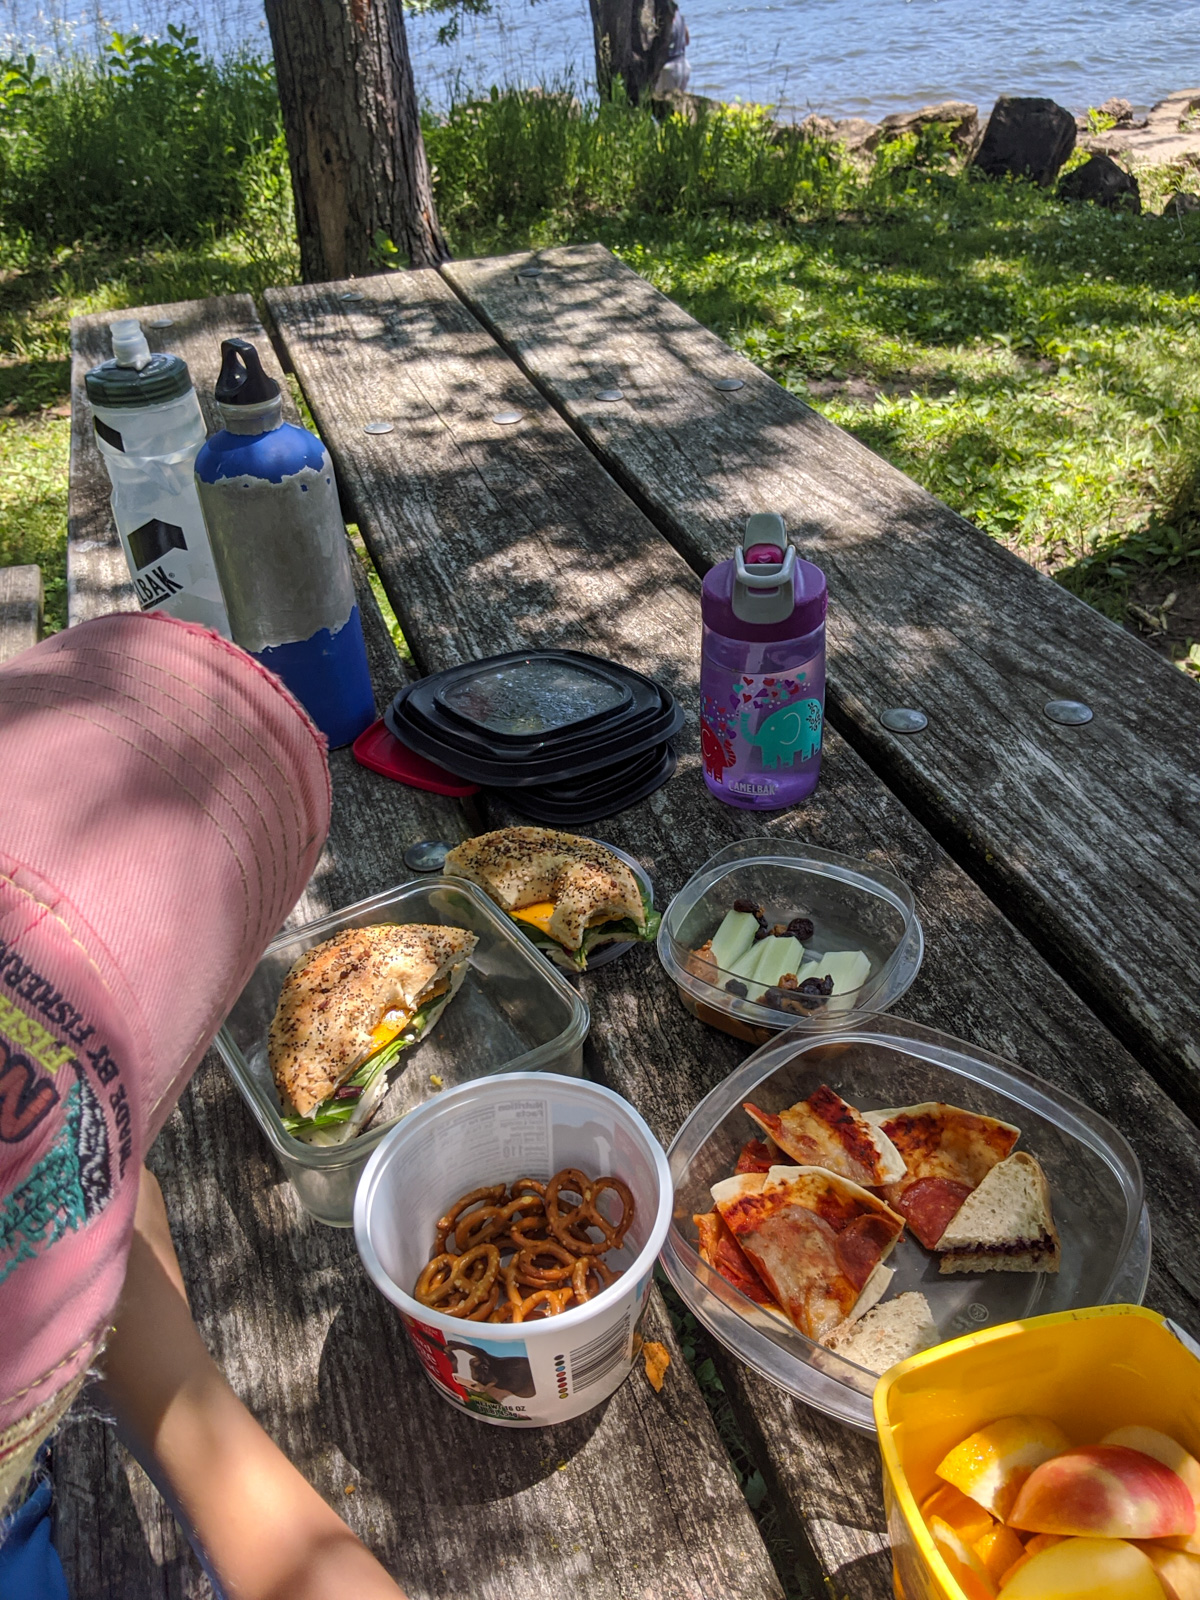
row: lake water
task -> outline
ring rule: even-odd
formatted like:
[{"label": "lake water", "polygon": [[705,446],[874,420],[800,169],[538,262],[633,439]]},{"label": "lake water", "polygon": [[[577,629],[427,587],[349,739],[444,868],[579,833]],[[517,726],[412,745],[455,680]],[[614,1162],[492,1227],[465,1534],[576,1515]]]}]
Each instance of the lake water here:
[{"label": "lake water", "polygon": [[[972,100],[986,112],[999,92],[1048,95],[1077,112],[1119,94],[1143,110],[1169,92],[1200,83],[1200,0],[1076,0],[1052,5],[1044,0],[685,0],[693,91],[717,99],[767,100],[801,116],[809,109],[828,114],[877,116],[948,98]],[[567,82],[584,91],[592,78],[592,39],[587,0],[495,0],[492,16],[464,21],[458,42],[446,47],[436,43],[438,18],[411,18],[409,29],[418,89],[439,107],[455,92],[507,82]],[[23,38],[71,37],[88,49],[109,24],[161,33],[168,21],[186,21],[215,52],[240,43],[269,48],[260,0],[0,0],[0,31]]]}]

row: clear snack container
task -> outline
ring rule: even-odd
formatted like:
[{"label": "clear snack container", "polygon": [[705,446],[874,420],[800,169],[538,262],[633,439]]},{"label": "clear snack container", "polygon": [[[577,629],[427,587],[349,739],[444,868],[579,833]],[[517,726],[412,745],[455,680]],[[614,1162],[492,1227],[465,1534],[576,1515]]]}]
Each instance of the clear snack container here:
[{"label": "clear snack container", "polygon": [[672,1223],[661,1260],[675,1288],[704,1326],[740,1359],[796,1398],[864,1432],[874,1432],[871,1399],[877,1375],[809,1340],[776,1316],[761,1310],[700,1259],[693,1215],[712,1211],[711,1185],[733,1174],[742,1144],[761,1133],[741,1108],[747,1098],[774,1113],[802,1100],[824,1083],[863,1112],[937,1100],[1012,1123],[1022,1130],[1018,1148],[1036,1156],[1046,1172],[1063,1253],[1058,1274],[991,1273],[941,1276],[936,1258],[906,1233],[886,1260],[896,1270],[885,1300],[911,1289],[924,1294],[944,1340],[1021,1318],[1113,1302],[1139,1303],[1145,1291],[1150,1261],[1150,1232],[1138,1159],[1120,1132],[1072,1096],[986,1051],[908,1021],[875,1014],[834,1035],[796,1028],[754,1054],[695,1108],[668,1151],[675,1193]]},{"label": "clear snack container", "polygon": [[[590,1021],[587,1007],[568,983],[478,887],[462,879],[426,877],[402,884],[274,939],[215,1039],[217,1049],[305,1207],[324,1224],[350,1227],[358,1178],[378,1143],[403,1115],[442,1090],[501,1072],[542,1071],[577,1077],[582,1074],[582,1049]],[[464,927],[479,938],[462,986],[427,1037],[402,1055],[390,1088],[366,1131],[341,1146],[315,1147],[290,1137],[281,1119],[279,1098],[267,1060],[267,1035],[286,973],[300,954],[344,929],[380,923],[428,923]]]},{"label": "clear snack container", "polygon": [[[675,983],[684,1006],[700,1020],[753,1044],[764,1044],[781,1031],[795,1025],[822,1031],[849,1026],[861,1013],[887,1011],[914,981],[923,957],[923,935],[911,890],[896,876],[863,862],[795,840],[764,837],[740,840],[714,855],[685,883],[664,914],[657,943],[660,960]],[[765,906],[768,917],[785,923],[795,916],[806,916],[815,924],[812,938],[804,943],[804,960],[835,950],[862,950],[871,961],[867,978],[857,990],[825,999],[817,997],[802,1016],[731,995],[724,986],[731,976],[696,955],[740,898]]]}]

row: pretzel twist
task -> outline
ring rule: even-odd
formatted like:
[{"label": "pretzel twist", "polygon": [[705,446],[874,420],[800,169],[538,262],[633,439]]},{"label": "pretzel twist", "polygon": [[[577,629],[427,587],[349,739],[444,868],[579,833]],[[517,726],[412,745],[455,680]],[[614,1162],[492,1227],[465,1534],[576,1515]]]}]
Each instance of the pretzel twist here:
[{"label": "pretzel twist", "polygon": [[[526,1176],[506,1185],[480,1186],[456,1200],[436,1224],[434,1249],[413,1290],[419,1303],[463,1320],[516,1323],[557,1315],[572,1306],[585,1304],[617,1280],[619,1274],[602,1259],[608,1250],[621,1247],[637,1212],[634,1197],[622,1179],[605,1176],[591,1181],[581,1170],[567,1168],[545,1182]],[[621,1203],[621,1216],[615,1224],[600,1211],[600,1198],[613,1193]]]}]

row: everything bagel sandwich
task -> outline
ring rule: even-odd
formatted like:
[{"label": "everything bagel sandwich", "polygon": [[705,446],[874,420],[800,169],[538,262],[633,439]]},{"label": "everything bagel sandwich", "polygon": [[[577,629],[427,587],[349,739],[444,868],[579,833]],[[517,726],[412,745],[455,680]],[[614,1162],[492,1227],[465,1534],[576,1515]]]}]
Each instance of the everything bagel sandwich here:
[{"label": "everything bagel sandwich", "polygon": [[462,927],[382,924],[347,930],[303,953],[286,975],[268,1038],[268,1062],[285,1107],[284,1124],[293,1137],[317,1145],[343,1143],[363,1128],[388,1087],[388,1071],[400,1054],[427,1034],[462,983],[477,938]]},{"label": "everything bagel sandwich", "polygon": [[629,866],[608,849],[594,840],[535,826],[513,826],[477,836],[449,851],[444,870],[447,875],[462,877],[480,886],[556,964],[571,972],[586,969],[588,956],[603,945],[626,940],[652,941],[661,922]]}]

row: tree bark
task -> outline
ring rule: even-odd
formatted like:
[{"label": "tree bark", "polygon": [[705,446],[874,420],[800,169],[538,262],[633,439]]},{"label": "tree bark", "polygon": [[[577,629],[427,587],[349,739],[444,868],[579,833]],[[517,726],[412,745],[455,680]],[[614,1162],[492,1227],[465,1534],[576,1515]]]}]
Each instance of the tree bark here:
[{"label": "tree bark", "polygon": [[653,85],[667,58],[672,28],[677,9],[676,0],[589,0],[594,32],[598,89],[603,100],[612,97],[618,79],[623,83],[626,98],[637,104]]},{"label": "tree bark", "polygon": [[388,239],[413,267],[426,267],[447,259],[448,253],[436,214],[400,0],[265,0],[289,155],[303,280],[317,283],[372,272],[381,264],[376,235]]}]

